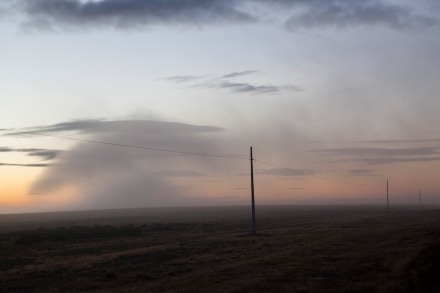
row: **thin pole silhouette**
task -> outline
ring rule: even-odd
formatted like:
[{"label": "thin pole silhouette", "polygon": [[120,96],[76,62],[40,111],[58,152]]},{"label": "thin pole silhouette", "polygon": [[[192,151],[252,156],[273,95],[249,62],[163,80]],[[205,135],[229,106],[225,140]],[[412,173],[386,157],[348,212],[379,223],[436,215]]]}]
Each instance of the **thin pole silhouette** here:
[{"label": "thin pole silhouette", "polygon": [[251,232],[252,234],[256,234],[256,227],[255,208],[254,187],[253,165],[253,156],[252,147],[250,147],[250,153],[251,179],[251,194],[252,212],[252,228]]},{"label": "thin pole silhouette", "polygon": [[388,178],[387,181],[387,211],[389,211],[389,189]]},{"label": "thin pole silhouette", "polygon": [[421,193],[419,188],[419,206],[420,212],[422,210],[421,197]]}]

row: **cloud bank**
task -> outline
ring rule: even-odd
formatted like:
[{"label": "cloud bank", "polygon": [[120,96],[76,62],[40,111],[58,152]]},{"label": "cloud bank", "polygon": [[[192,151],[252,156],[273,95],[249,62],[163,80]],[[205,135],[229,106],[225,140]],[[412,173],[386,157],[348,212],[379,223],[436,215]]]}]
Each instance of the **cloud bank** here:
[{"label": "cloud bank", "polygon": [[[186,190],[206,176],[220,170],[232,172],[238,162],[237,160],[195,156],[187,154],[121,147],[122,144],[149,147],[159,149],[171,149],[207,154],[213,153],[220,154],[225,151],[225,143],[218,143],[218,135],[226,131],[220,127],[205,125],[194,125],[181,123],[141,120],[110,121],[100,120],[79,120],[44,126],[34,127],[21,134],[13,134],[29,137],[33,134],[29,132],[66,137],[75,133],[75,138],[113,143],[116,145],[104,145],[79,141],[68,151],[60,152],[49,167],[44,170],[43,174],[33,185],[28,194],[53,194],[73,187],[78,201],[76,208],[80,209],[121,207],[190,205],[195,203],[188,200]],[[32,154],[47,158],[54,154],[36,148]],[[176,180],[185,179],[185,188]]]}]

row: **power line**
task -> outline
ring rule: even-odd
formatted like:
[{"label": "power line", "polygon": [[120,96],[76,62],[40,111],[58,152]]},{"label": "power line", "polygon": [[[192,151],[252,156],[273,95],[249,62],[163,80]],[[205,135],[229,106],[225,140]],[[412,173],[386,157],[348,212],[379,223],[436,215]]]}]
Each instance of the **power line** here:
[{"label": "power line", "polygon": [[265,165],[273,167],[291,171],[295,172],[299,175],[306,175],[316,179],[334,182],[342,184],[354,185],[359,186],[382,186],[378,184],[361,184],[343,181],[338,180],[330,178],[324,177],[308,174],[304,174],[304,172],[302,172],[293,168],[288,168],[277,165],[267,162],[262,161],[260,160],[254,159],[254,161],[258,162]]},{"label": "power line", "polygon": [[[133,145],[124,144],[101,141],[96,140],[84,139],[74,137],[57,135],[50,134],[38,132],[26,131],[22,131],[18,132],[11,132],[6,135],[28,134],[70,140],[98,144],[139,149],[154,151],[158,151],[172,153],[197,156],[210,157],[229,159],[244,160],[249,160],[249,158],[240,157],[234,156],[221,155],[191,152],[175,150],[168,149],[156,148]],[[288,168],[284,167],[271,163],[260,160],[254,158],[253,160],[262,164],[273,167],[295,172],[299,175],[303,175],[308,176],[321,180],[344,184],[359,186],[379,186],[379,184],[361,184],[343,181],[330,178],[326,177],[318,176],[310,174],[305,174],[302,172],[293,168]]]},{"label": "power line", "polygon": [[147,147],[141,146],[124,144],[101,141],[86,139],[82,139],[74,137],[70,137],[57,135],[48,134],[39,132],[34,132],[23,131],[19,132],[14,132],[8,133],[8,135],[23,134],[39,135],[40,136],[51,137],[69,140],[85,142],[89,143],[109,145],[114,146],[123,147],[146,150],[157,151],[172,153],[176,153],[180,154],[197,156],[212,157],[229,159],[246,160],[250,160],[247,158],[234,156],[220,155],[202,153],[182,151],[167,149]]}]

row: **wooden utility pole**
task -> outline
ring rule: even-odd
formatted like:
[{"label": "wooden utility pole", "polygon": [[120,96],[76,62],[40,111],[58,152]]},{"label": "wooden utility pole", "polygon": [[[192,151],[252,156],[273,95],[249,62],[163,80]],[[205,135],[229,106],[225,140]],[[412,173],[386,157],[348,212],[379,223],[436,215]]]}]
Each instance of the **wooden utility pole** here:
[{"label": "wooden utility pole", "polygon": [[252,147],[250,147],[250,157],[251,175],[251,194],[252,212],[252,228],[251,232],[252,234],[256,234],[256,226],[255,207],[254,189],[254,185],[253,166],[253,156]]},{"label": "wooden utility pole", "polygon": [[422,210],[421,197],[421,193],[419,188],[419,206],[420,212]]},{"label": "wooden utility pole", "polygon": [[388,178],[387,181],[387,211],[389,211],[389,189]]}]

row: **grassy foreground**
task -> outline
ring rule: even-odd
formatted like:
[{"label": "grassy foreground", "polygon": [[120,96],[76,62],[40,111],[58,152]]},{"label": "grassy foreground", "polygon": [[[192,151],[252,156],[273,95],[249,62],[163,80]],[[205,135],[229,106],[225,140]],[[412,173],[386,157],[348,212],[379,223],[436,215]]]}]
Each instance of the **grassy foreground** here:
[{"label": "grassy foreground", "polygon": [[4,224],[0,232],[0,283],[2,292],[73,292],[82,291],[105,292],[437,292],[440,288],[440,211],[434,210],[418,211],[404,210],[388,212],[372,208],[311,208],[304,210],[272,207],[259,222],[257,235],[249,235],[248,224],[226,213],[217,210],[213,221],[188,218],[184,221],[172,222],[173,218],[162,218],[158,223],[147,217],[117,218],[108,218],[111,224],[103,224],[95,219],[60,221],[43,221],[12,229],[13,223]]}]

